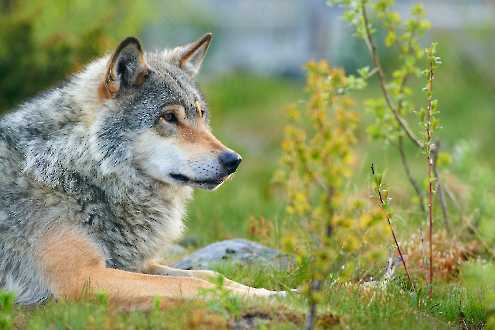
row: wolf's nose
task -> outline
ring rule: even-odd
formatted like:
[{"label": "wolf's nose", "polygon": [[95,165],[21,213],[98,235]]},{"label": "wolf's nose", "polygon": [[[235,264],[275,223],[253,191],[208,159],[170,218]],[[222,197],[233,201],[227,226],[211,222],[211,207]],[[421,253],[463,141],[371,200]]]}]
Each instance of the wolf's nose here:
[{"label": "wolf's nose", "polygon": [[241,156],[235,152],[225,151],[226,152],[222,152],[219,156],[219,160],[221,164],[225,167],[229,174],[234,173],[242,160]]}]

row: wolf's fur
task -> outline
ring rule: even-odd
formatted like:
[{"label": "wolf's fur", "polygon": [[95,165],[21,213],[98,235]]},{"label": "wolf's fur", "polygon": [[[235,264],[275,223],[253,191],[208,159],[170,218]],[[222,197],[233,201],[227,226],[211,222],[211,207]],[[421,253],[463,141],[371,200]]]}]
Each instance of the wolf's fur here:
[{"label": "wolf's fur", "polygon": [[[214,138],[209,129],[207,106],[193,79],[207,50],[211,35],[207,35],[196,42],[173,50],[143,53],[139,42],[133,38],[126,39],[112,55],[96,60],[62,86],[46,93],[23,105],[0,120],[0,288],[16,292],[17,303],[28,304],[39,303],[52,296],[74,298],[88,283],[94,289],[107,291],[112,299],[129,303],[143,299],[147,301],[154,296],[194,296],[198,288],[212,286],[206,281],[215,275],[210,272],[178,271],[151,262],[157,253],[180,236],[183,229],[182,219],[186,202],[190,199],[192,187],[212,189],[222,183],[232,171],[227,171],[219,160],[219,154],[231,151]],[[237,293],[265,295],[271,293],[262,289],[251,289],[230,281],[226,284]],[[165,112],[171,112],[176,116],[166,117]],[[151,276],[138,273],[143,272],[160,275]]]}]

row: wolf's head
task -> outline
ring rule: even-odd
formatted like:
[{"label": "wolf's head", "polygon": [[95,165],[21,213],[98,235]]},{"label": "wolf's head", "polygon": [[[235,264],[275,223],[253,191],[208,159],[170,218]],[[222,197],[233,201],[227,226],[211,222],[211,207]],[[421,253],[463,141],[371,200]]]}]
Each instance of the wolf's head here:
[{"label": "wolf's head", "polygon": [[207,34],[195,42],[167,51],[144,53],[138,39],[130,37],[122,41],[108,61],[98,87],[98,94],[104,109],[95,114],[92,127],[101,163],[109,162],[116,166],[120,160],[127,159],[137,171],[155,180],[172,185],[182,185],[210,189],[214,189],[224,182],[237,168],[241,161],[240,155],[223,145],[211,132],[208,122],[208,110],[206,102],[194,82],[211,40],[211,34]]}]

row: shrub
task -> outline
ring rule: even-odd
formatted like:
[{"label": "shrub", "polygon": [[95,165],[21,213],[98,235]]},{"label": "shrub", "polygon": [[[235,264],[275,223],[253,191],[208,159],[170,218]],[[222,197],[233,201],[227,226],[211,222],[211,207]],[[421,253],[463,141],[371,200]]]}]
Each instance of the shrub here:
[{"label": "shrub", "polygon": [[321,298],[321,288],[330,273],[335,280],[347,280],[358,274],[360,265],[365,265],[382,255],[383,251],[378,245],[369,245],[368,241],[375,242],[385,233],[382,211],[374,207],[370,207],[368,201],[357,198],[346,198],[347,189],[347,180],[351,177],[356,156],[354,148],[357,142],[355,131],[360,117],[353,109],[354,101],[345,93],[360,86],[361,78],[348,76],[340,69],[332,68],[327,62],[310,62],[306,67],[308,73],[306,87],[309,96],[307,100],[289,108],[289,123],[285,129],[285,136],[282,143],[283,154],[280,168],[275,177],[276,182],[283,183],[287,196],[287,221],[286,228],[291,228],[284,235],[284,247],[298,256],[300,266],[306,269],[306,283],[303,289],[309,300],[310,310],[307,321],[307,326],[312,327],[315,321],[316,307]]}]

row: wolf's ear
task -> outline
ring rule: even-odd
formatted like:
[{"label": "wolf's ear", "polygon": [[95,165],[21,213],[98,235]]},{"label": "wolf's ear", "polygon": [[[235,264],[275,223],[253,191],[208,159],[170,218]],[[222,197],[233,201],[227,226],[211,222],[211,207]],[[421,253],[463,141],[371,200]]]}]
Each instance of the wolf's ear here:
[{"label": "wolf's ear", "polygon": [[133,37],[128,37],[120,43],[110,59],[106,69],[104,80],[101,87],[104,96],[108,98],[112,97],[120,90],[126,88],[139,86],[144,82],[149,70],[148,65],[145,63],[144,56],[141,45],[137,38]]},{"label": "wolf's ear", "polygon": [[206,54],[212,38],[212,33],[207,33],[196,41],[191,43],[184,46],[178,47],[175,51],[177,52],[176,57],[177,62],[178,66],[182,69],[192,77],[194,77],[199,71],[202,63]]}]

